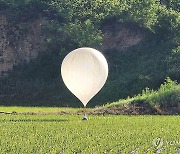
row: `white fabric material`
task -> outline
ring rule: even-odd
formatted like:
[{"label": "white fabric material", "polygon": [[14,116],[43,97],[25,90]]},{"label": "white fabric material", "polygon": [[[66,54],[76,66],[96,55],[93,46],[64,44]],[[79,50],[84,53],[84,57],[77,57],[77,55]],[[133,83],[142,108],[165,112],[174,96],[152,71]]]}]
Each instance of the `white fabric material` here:
[{"label": "white fabric material", "polygon": [[65,84],[70,91],[82,102],[85,107],[92,97],[93,97],[98,93],[105,83],[108,75],[108,65],[106,60],[104,56],[98,51],[94,49],[90,48],[80,48],[75,50],[74,50],[67,55],[64,59],[61,66],[61,72],[62,78]]}]

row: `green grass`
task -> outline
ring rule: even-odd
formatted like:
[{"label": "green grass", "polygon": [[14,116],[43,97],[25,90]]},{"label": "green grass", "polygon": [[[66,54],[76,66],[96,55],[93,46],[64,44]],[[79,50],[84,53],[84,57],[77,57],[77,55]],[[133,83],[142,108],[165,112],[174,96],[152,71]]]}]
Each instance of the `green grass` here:
[{"label": "green grass", "polygon": [[180,102],[180,85],[179,83],[178,85],[176,81],[172,81],[168,76],[165,81],[160,87],[158,90],[152,90],[148,88],[142,91],[142,94],[139,94],[133,97],[129,97],[126,99],[122,99],[116,102],[106,104],[104,107],[121,106],[129,104],[138,104],[149,103],[153,106],[170,107],[178,107],[178,105]]},{"label": "green grass", "polygon": [[15,106],[0,106],[0,112],[7,112],[12,113],[10,112],[25,113],[34,113],[41,114],[39,113],[49,114],[56,113],[65,112],[73,114],[75,114],[75,113],[87,110],[92,110],[94,109],[86,108],[87,109],[83,108],[78,108],[62,107],[31,107]]},{"label": "green grass", "polygon": [[[85,154],[92,153],[98,154],[105,153],[111,154],[120,153],[128,153],[136,149],[138,153],[154,153],[162,148],[162,153],[178,153],[180,134],[179,126],[180,120],[180,116],[90,116],[88,121],[81,121],[82,115],[0,115],[0,152],[9,154],[20,153],[34,153],[38,154],[45,153],[63,153],[67,154],[76,153],[81,153]],[[160,143],[157,138],[161,138]]]}]

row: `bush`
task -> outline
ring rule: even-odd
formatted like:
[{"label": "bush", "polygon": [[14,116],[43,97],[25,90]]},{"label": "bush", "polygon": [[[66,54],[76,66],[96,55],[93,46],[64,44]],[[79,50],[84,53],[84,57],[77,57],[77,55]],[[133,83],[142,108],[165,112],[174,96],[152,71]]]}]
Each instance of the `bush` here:
[{"label": "bush", "polygon": [[147,88],[141,92],[143,93],[131,98],[124,99],[119,101],[120,102],[113,103],[107,106],[118,105],[126,104],[128,103],[136,105],[140,105],[144,103],[148,103],[152,105],[152,106],[169,107],[178,107],[178,106],[180,102],[180,84],[176,84],[178,83],[176,81],[172,81],[168,76],[165,80],[164,84],[161,84],[160,88],[157,90],[152,90],[148,88]]},{"label": "bush", "polygon": [[165,82],[163,83],[165,84],[161,84],[160,89],[159,87],[158,91],[152,91],[148,93],[147,92],[147,97],[146,101],[152,103],[150,104],[159,105],[163,107],[177,107],[180,102],[180,85],[178,85],[176,81],[172,81],[169,77],[167,77]]}]

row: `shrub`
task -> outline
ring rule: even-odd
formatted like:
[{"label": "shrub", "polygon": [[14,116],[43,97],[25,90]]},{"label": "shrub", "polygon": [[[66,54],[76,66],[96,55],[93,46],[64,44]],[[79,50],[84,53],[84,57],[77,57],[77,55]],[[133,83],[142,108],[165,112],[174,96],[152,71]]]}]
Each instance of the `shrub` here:
[{"label": "shrub", "polygon": [[178,85],[176,81],[172,81],[168,76],[165,80],[165,81],[160,87],[158,90],[152,90],[148,88],[142,91],[142,94],[137,95],[131,98],[124,99],[114,103],[106,105],[108,106],[112,106],[119,105],[117,106],[124,104],[128,104],[140,105],[144,103],[148,103],[152,105],[153,106],[170,107],[178,107],[178,106],[180,102],[180,85],[179,83]]},{"label": "shrub", "polygon": [[157,91],[150,93],[151,94],[147,97],[147,101],[153,104],[155,104],[159,105],[163,107],[177,107],[180,102],[180,85],[178,85],[176,81],[172,81],[168,76],[165,81],[163,85],[162,83],[160,87]]}]

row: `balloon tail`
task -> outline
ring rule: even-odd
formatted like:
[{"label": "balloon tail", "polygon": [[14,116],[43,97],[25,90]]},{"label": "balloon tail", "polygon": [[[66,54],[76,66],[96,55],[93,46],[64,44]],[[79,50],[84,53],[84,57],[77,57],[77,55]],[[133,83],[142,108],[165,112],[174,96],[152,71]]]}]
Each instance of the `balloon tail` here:
[{"label": "balloon tail", "polygon": [[85,113],[82,119],[83,120],[88,120],[87,116],[86,115]]},{"label": "balloon tail", "polygon": [[86,115],[86,108],[85,108],[82,120],[88,120],[87,116]]}]

